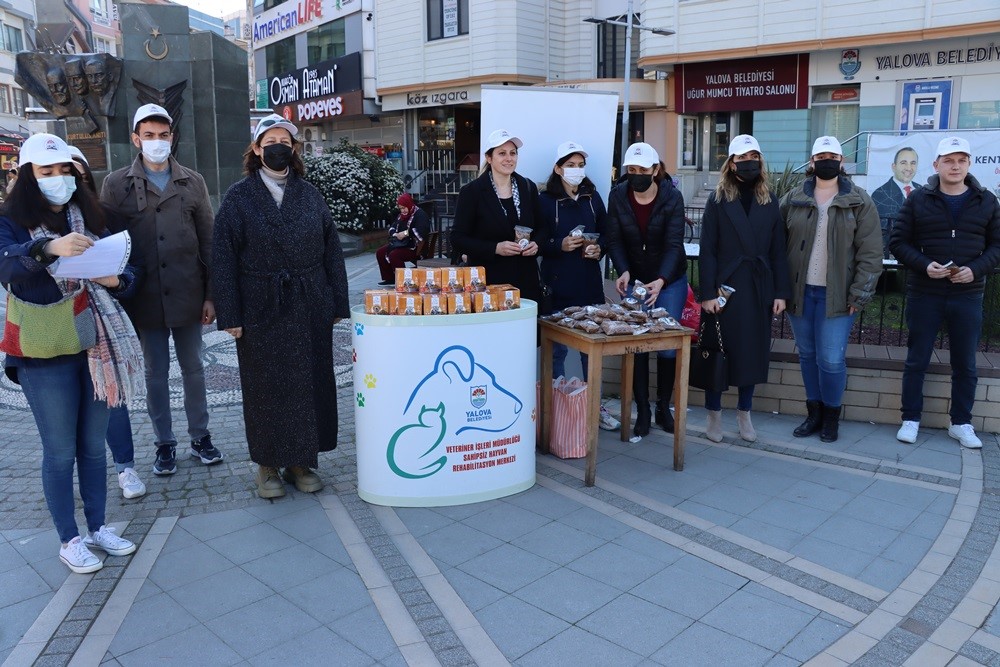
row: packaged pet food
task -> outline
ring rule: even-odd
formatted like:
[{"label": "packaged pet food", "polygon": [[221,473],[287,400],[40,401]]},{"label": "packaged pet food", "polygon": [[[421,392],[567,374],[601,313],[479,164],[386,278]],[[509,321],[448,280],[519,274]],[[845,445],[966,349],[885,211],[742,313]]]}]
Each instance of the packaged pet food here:
[{"label": "packaged pet food", "polygon": [[487,287],[485,268],[480,266],[471,266],[469,267],[464,267],[464,288],[466,292],[478,292],[485,291]]},{"label": "packaged pet food", "polygon": [[475,292],[472,294],[473,298],[473,309],[475,313],[493,312],[499,310],[498,300],[495,292],[487,291]]},{"label": "packaged pet food", "polygon": [[398,315],[423,315],[423,302],[421,294],[397,294],[396,301],[396,306],[395,313]]},{"label": "packaged pet food", "polygon": [[529,227],[519,225],[514,227],[515,239],[522,251],[531,243],[531,234],[533,230]]},{"label": "packaged pet food", "polygon": [[511,286],[510,288],[493,290],[496,299],[499,306],[498,310],[510,310],[520,308],[520,290]]},{"label": "packaged pet food", "polygon": [[450,293],[462,292],[464,289],[464,270],[460,267],[446,267],[441,269],[441,288],[443,292]]},{"label": "packaged pet food", "polygon": [[389,315],[395,312],[396,293],[388,290],[365,290],[365,312],[369,314],[382,315]]},{"label": "packaged pet food", "polygon": [[441,282],[441,270],[437,268],[419,268],[414,271],[416,277],[420,292],[425,294],[430,293],[440,293],[442,289]]},{"label": "packaged pet food", "polygon": [[441,294],[424,294],[422,300],[422,309],[424,315],[436,315],[447,314],[447,308],[448,302],[447,295]]},{"label": "packaged pet food", "polygon": [[397,268],[395,271],[395,288],[397,293],[404,293],[415,294],[420,292],[419,279],[417,273],[418,269],[406,267],[407,268]]},{"label": "packaged pet food", "polygon": [[467,314],[472,312],[470,305],[470,295],[462,292],[460,293],[450,293],[446,295],[447,311],[450,314]]}]

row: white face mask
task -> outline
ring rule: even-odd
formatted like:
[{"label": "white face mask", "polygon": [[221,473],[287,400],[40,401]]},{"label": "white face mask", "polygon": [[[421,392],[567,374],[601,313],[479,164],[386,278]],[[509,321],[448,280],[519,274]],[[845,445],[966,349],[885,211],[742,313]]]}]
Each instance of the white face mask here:
[{"label": "white face mask", "polygon": [[585,177],[585,168],[574,168],[564,167],[563,170],[562,179],[572,186],[578,186]]},{"label": "white face mask", "polygon": [[168,159],[171,149],[171,145],[169,141],[163,140],[141,140],[143,157],[151,163],[158,165],[163,163]]},{"label": "white face mask", "polygon": [[37,179],[38,186],[43,195],[49,203],[56,206],[60,206],[66,204],[71,198],[76,189],[76,182],[73,176],[65,175],[45,177]]}]

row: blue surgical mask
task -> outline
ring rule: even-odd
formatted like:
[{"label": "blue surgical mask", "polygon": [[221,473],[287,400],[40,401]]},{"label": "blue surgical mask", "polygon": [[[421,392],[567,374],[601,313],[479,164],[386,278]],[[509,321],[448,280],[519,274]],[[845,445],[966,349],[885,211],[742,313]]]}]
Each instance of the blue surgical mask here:
[{"label": "blue surgical mask", "polygon": [[57,176],[44,177],[37,180],[39,188],[46,199],[49,203],[56,206],[60,206],[65,204],[70,200],[76,189],[76,182],[74,177],[69,175],[61,175]]}]

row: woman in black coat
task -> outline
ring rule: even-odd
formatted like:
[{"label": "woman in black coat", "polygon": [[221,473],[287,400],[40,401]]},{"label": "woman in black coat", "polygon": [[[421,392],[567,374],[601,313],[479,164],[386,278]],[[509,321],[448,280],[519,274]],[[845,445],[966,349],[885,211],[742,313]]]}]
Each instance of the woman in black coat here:
[{"label": "woman in black coat", "polygon": [[294,125],[275,114],[260,120],[253,142],[244,155],[244,168],[248,175],[228,189],[215,218],[212,274],[218,328],[236,337],[247,443],[251,460],[258,464],[258,495],[268,499],[286,494],[277,470],[284,468],[284,478],[302,492],[317,492],[324,484],[311,469],[318,466],[318,453],[336,448],[338,428],[336,388],[332,350],[332,326],[340,319],[349,317],[348,289],[345,266],[337,229],[328,206],[317,189],[302,178],[305,169],[299,154]]},{"label": "woman in black coat", "polygon": [[[790,293],[784,226],[777,199],[770,190],[765,163],[757,140],[749,135],[739,135],[731,141],[728,158],[721,168],[720,181],[707,203],[702,222],[699,262],[699,283],[706,327],[706,337],[716,337],[708,331],[718,317],[723,345],[729,364],[729,384],[738,387],[737,422],[740,438],[750,442],[757,440],[750,416],[754,385],[767,382],[772,316],[783,313]],[[722,441],[721,414],[721,391],[706,391],[707,438],[716,442]],[[724,284],[736,289],[722,309],[718,297],[718,288]]]},{"label": "woman in black coat", "polygon": [[[538,191],[536,185],[515,172],[519,150],[524,142],[501,128],[491,133],[487,143],[484,172],[477,178],[459,191],[451,237],[452,243],[458,254],[465,254],[469,265],[484,267],[488,284],[509,283],[518,288],[522,297],[539,302],[541,295],[537,259],[539,247],[536,242],[541,227],[538,214]],[[533,229],[531,240],[522,248],[515,239],[515,225]]]},{"label": "woman in black coat", "polygon": [[[619,277],[616,284],[619,293],[624,297],[635,283],[642,283],[649,292],[645,305],[666,308],[672,316],[679,319],[687,296],[686,259],[683,245],[684,221],[684,198],[673,185],[654,148],[647,143],[635,143],[628,147],[622,164],[627,174],[626,180],[613,188],[609,196],[607,232],[609,243],[608,251]],[[673,432],[674,426],[669,404],[674,382],[676,363],[676,349],[657,352],[658,399],[655,422],[668,432]],[[648,434],[650,426],[649,381],[648,376],[649,354],[635,354],[633,388],[637,409],[634,434],[641,437]]]}]

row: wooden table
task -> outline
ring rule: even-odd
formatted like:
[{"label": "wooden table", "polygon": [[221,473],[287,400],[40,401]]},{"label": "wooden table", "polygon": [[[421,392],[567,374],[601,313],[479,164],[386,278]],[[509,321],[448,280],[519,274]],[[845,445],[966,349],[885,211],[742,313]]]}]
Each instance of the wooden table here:
[{"label": "wooden table", "polygon": [[548,453],[551,433],[552,387],[552,361],[553,343],[561,343],[588,355],[587,373],[589,390],[588,395],[587,454],[585,480],[587,487],[595,484],[603,357],[622,355],[621,390],[621,420],[620,439],[625,442],[630,438],[634,354],[673,349],[678,351],[674,382],[674,470],[683,471],[689,368],[692,330],[686,328],[659,333],[636,335],[610,336],[602,334],[589,334],[580,330],[566,328],[542,319],[540,330],[542,354],[541,401],[541,452]]}]

